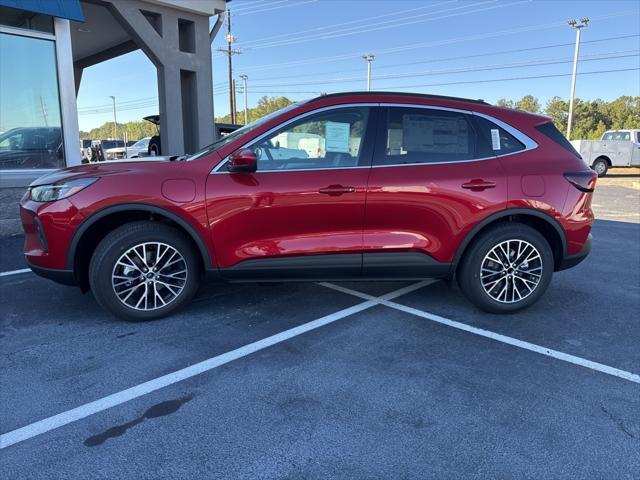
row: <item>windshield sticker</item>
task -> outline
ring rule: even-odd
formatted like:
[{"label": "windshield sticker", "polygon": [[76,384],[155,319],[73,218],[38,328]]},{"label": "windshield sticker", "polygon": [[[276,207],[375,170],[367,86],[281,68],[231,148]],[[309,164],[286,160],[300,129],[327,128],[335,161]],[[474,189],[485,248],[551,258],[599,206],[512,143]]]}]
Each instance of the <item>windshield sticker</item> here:
[{"label": "windshield sticker", "polygon": [[325,148],[327,152],[332,152],[349,153],[349,146],[350,124],[341,122],[326,122],[325,127]]}]

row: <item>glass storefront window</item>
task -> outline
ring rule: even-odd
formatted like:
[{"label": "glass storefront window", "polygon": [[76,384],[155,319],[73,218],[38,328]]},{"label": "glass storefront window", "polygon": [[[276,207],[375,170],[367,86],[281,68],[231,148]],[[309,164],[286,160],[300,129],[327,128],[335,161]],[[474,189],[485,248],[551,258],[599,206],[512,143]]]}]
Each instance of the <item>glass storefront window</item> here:
[{"label": "glass storefront window", "polygon": [[62,136],[61,117],[56,62],[55,45],[53,41],[10,34],[0,33],[0,170],[16,169],[55,168],[63,168],[65,164]]}]

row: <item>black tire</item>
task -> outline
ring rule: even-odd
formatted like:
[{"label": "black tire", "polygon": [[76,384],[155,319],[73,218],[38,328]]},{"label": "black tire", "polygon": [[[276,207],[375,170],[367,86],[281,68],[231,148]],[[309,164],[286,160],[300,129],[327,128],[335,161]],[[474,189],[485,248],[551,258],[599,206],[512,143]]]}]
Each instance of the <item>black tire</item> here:
[{"label": "black tire", "polygon": [[151,138],[151,139],[148,146],[148,155],[151,156],[157,156],[161,155],[161,141],[159,137],[155,136]]},{"label": "black tire", "polygon": [[[201,266],[199,256],[189,239],[181,232],[170,226],[158,222],[140,221],[126,224],[112,231],[101,241],[93,254],[89,269],[89,280],[92,291],[98,304],[118,317],[131,321],[145,321],[160,318],[168,315],[189,302],[198,289],[201,276]],[[127,253],[135,246],[148,242],[159,242],[174,249],[182,256],[181,269],[183,264],[186,273],[182,290],[163,306],[147,310],[141,310],[125,304],[118,296],[112,283],[112,277],[116,264],[123,254]],[[134,286],[139,283],[144,284],[148,279],[142,280],[144,273],[131,269],[132,275],[141,275],[134,281]],[[165,287],[158,285],[158,289],[168,296],[172,296]],[[158,275],[158,280],[167,280]]]},{"label": "black tire", "polygon": [[595,160],[591,168],[598,174],[598,177],[602,177],[606,176],[608,169],[609,166],[607,160],[604,158],[600,157]]},{"label": "black tire", "polygon": [[[457,281],[464,295],[475,305],[485,311],[492,313],[512,313],[527,307],[539,300],[547,288],[552,278],[554,267],[554,258],[551,248],[545,238],[536,230],[526,225],[518,223],[508,223],[497,225],[483,232],[474,240],[465,253],[457,273]],[[520,271],[511,273],[512,283],[516,285],[516,289],[512,287],[505,292],[503,301],[499,301],[491,296],[482,285],[481,271],[485,258],[493,248],[508,240],[522,241],[526,242],[536,249],[540,256],[541,275],[537,284],[530,293],[524,288],[525,280],[515,278],[523,275]],[[520,300],[508,304],[510,291],[515,301],[515,290],[526,295]],[[490,280],[510,274],[508,270],[503,273],[487,275],[484,279],[487,283],[492,283],[486,279],[492,275],[497,275]],[[498,291],[502,291],[503,286],[509,282],[505,279],[494,286]],[[525,274],[528,279],[536,279],[529,274]]]}]

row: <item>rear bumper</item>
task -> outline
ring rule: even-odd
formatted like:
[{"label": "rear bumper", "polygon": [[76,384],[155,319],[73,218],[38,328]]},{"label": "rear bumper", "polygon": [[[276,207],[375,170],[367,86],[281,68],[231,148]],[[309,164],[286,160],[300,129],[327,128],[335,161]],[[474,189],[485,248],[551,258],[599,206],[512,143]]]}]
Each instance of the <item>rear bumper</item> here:
[{"label": "rear bumper", "polygon": [[73,286],[77,286],[78,284],[73,271],[69,270],[62,270],[45,268],[32,265],[28,263],[29,268],[36,274],[42,277],[56,282],[64,285]]},{"label": "rear bumper", "polygon": [[592,236],[593,235],[589,234],[581,250],[577,254],[566,256],[562,261],[556,271],[559,271],[574,267],[583,261],[587,257],[591,250],[592,244]]}]

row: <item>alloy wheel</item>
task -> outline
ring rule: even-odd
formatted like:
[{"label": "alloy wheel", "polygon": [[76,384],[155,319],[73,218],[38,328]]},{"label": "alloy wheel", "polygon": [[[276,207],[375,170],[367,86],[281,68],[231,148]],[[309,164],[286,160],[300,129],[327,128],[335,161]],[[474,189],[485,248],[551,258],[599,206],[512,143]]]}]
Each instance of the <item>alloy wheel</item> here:
[{"label": "alloy wheel", "polygon": [[542,277],[543,269],[542,258],[539,251],[530,243],[523,240],[511,239],[502,242],[495,246],[485,255],[480,268],[480,277],[482,286],[486,294],[496,301],[503,303],[515,303],[523,300],[533,293],[538,286]]},{"label": "alloy wheel", "polygon": [[156,310],[164,307],[176,300],[185,287],[188,275],[187,263],[181,253],[173,247],[167,244],[159,242],[146,242],[131,247],[119,257],[112,271],[112,287],[118,299],[129,308],[146,311]]}]

